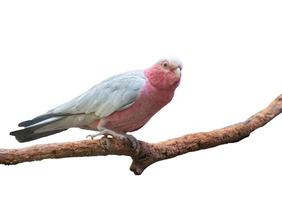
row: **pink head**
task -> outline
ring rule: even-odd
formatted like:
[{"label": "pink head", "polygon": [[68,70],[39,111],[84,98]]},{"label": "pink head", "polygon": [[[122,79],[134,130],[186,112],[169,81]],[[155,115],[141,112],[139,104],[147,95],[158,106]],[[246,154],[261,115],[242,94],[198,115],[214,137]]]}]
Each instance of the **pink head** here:
[{"label": "pink head", "polygon": [[145,74],[152,85],[157,88],[161,89],[165,89],[176,88],[179,84],[181,78],[182,62],[177,59],[168,58],[164,58],[159,61],[151,67],[145,70]]}]

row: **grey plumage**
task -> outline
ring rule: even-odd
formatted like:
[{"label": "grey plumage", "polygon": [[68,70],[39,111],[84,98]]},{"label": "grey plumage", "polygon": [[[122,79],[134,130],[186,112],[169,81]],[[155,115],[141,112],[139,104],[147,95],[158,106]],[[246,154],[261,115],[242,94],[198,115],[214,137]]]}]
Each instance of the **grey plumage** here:
[{"label": "grey plumage", "polygon": [[131,106],[135,102],[139,95],[141,90],[147,81],[143,71],[132,71],[126,73],[114,76],[96,85],[81,95],[68,102],[57,107],[47,112],[47,113],[26,121],[19,123],[19,126],[25,128],[9,133],[12,135],[20,142],[26,142],[60,132],[72,127],[80,127],[94,122],[95,120],[106,117],[117,111],[125,109]]},{"label": "grey plumage", "polygon": [[69,102],[53,109],[47,113],[66,113],[73,114],[90,113],[94,113],[101,118],[105,117],[135,101],[138,96],[140,91],[145,84],[146,78],[143,71],[133,71],[118,75],[117,75],[108,79],[93,87],[81,95],[75,98]]},{"label": "grey plumage", "polygon": [[44,137],[57,133],[67,130],[67,129],[54,130],[50,131],[43,132],[39,133],[33,133],[35,132],[31,129],[28,128],[24,129],[12,132],[9,134],[15,136],[16,139],[20,142],[26,142],[30,141]]},{"label": "grey plumage", "polygon": [[[36,117],[31,120],[24,121],[18,124],[19,127],[27,127],[43,121],[48,119],[52,117],[60,116],[60,114],[48,113],[50,114],[39,115],[41,116]],[[61,116],[63,115],[62,113]]]}]

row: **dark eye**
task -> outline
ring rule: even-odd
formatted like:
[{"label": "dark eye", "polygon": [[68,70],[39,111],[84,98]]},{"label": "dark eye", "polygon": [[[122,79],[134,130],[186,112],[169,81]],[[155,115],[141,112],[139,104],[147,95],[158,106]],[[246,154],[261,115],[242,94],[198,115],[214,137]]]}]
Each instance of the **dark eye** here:
[{"label": "dark eye", "polygon": [[165,61],[163,64],[163,67],[167,68],[168,66],[168,62]]}]

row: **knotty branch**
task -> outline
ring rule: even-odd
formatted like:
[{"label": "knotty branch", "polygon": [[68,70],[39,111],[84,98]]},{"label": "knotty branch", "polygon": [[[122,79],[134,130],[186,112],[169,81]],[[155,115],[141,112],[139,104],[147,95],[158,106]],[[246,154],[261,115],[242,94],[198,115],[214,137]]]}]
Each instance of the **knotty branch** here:
[{"label": "knotty branch", "polygon": [[266,124],[282,112],[282,93],[271,104],[261,111],[252,116],[245,121],[233,125],[207,132],[202,132],[184,135],[180,137],[157,143],[148,143],[143,141],[139,141],[140,146],[139,151],[137,151],[131,147],[131,142],[126,140],[119,140],[111,138],[103,138],[95,140],[86,140],[71,142],[35,145],[30,147],[16,149],[0,149],[0,164],[12,165],[24,162],[36,161],[45,159],[54,158],[78,157],[91,156],[122,155],[131,157],[133,161],[129,169],[139,176],[147,167],[156,162],[178,156],[190,152],[209,148],[224,144],[237,142],[249,136],[250,133]]}]

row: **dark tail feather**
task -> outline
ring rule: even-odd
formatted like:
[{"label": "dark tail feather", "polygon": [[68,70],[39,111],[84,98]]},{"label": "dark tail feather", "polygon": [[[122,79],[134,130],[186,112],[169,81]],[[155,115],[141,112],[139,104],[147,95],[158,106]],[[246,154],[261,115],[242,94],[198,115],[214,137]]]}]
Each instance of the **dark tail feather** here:
[{"label": "dark tail feather", "polygon": [[42,132],[38,133],[34,133],[35,130],[31,128],[25,128],[27,129],[23,129],[11,132],[10,135],[15,136],[16,139],[20,142],[26,142],[34,140],[51,135],[67,130],[67,129],[54,130],[50,131]]},{"label": "dark tail feather", "polygon": [[48,114],[41,115],[37,117],[36,117],[31,120],[24,121],[18,124],[19,127],[25,127],[30,126],[45,120],[53,117],[62,116],[61,114],[50,114],[52,113]]}]

